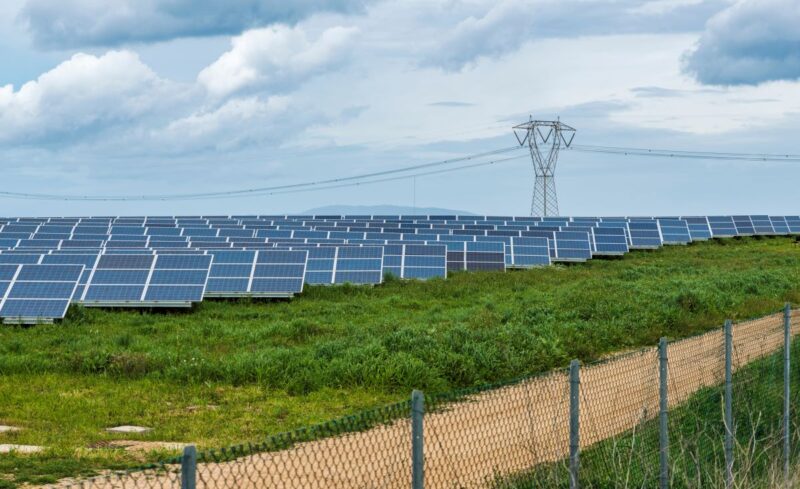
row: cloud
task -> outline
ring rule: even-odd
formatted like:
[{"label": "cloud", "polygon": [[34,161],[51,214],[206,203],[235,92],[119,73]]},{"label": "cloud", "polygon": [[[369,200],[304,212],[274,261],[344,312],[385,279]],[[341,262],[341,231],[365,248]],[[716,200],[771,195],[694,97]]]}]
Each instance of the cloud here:
[{"label": "cloud", "polygon": [[20,20],[26,25],[36,44],[42,47],[61,49],[68,47],[99,46],[115,46],[126,43],[163,41],[182,37],[238,34],[247,29],[277,23],[295,23],[318,12],[351,12],[363,10],[367,0],[123,0],[28,0],[19,14]]},{"label": "cloud", "polygon": [[800,78],[800,31],[797,27],[800,23],[800,4],[795,0],[741,0],[710,19],[702,36],[693,50],[685,54],[683,68],[684,72],[693,76],[701,83],[713,85],[753,85],[774,80],[795,80]]},{"label": "cloud", "polygon": [[729,0],[658,0],[646,2],[639,0],[592,0],[574,1],[552,0],[504,0],[490,3],[488,8],[470,14],[459,21],[427,57],[422,64],[438,66],[450,71],[456,71],[476,63],[479,58],[496,58],[517,50],[526,43],[547,38],[567,38],[587,36],[644,33],[686,32],[701,29],[704,21],[713,13],[728,5]]},{"label": "cloud", "polygon": [[215,151],[228,151],[266,142],[279,142],[308,123],[312,117],[292,106],[290,96],[275,96],[262,99],[254,96],[229,100],[217,108],[209,109],[201,109],[185,117],[172,121],[166,127],[151,131],[150,137],[156,146],[163,145],[170,151],[178,152],[210,150]]},{"label": "cloud", "polygon": [[34,80],[26,83],[17,90],[10,84],[0,88],[0,143],[15,145],[26,144],[51,144],[66,140],[74,142],[87,134],[97,134],[119,125],[125,125],[171,107],[173,102],[181,98],[179,86],[161,78],[142,62],[136,54],[129,51],[112,51],[100,56],[77,54]]},{"label": "cloud", "polygon": [[310,40],[301,27],[274,26],[265,28],[250,30],[232,39],[232,48],[209,66],[202,70],[198,76],[198,80],[212,96],[221,97],[243,91],[269,88],[281,91],[298,85],[311,76],[327,71],[339,65],[346,57],[358,31],[356,28],[336,26],[324,30],[317,39]]}]

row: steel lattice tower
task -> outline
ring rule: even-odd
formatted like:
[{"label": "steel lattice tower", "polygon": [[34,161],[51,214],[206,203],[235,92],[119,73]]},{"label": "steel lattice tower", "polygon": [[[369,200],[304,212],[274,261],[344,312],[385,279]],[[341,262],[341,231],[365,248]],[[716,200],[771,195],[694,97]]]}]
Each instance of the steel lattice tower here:
[{"label": "steel lattice tower", "polygon": [[521,146],[528,144],[535,172],[535,179],[531,205],[531,216],[558,216],[559,212],[554,175],[558,159],[559,151],[562,147],[568,148],[574,139],[576,130],[558,120],[554,121],[547,121],[535,120],[531,119],[527,122],[513,127],[516,138]]}]

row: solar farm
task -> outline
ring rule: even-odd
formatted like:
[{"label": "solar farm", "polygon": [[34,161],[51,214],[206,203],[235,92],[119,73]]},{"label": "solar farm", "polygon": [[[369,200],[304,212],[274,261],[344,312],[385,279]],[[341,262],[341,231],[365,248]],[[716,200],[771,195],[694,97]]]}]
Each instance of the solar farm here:
[{"label": "solar farm", "polygon": [[209,298],[290,298],[302,292],[304,285],[379,285],[388,274],[403,279],[447,278],[447,272],[517,269],[545,266],[559,262],[583,262],[599,256],[619,256],[636,249],[656,249],[665,245],[683,245],[712,238],[800,234],[800,216],[602,217],[567,217],[454,216],[252,216],[32,218],[0,219],[0,317],[6,323],[36,324],[64,318],[70,303],[91,307],[171,308],[186,307]]},{"label": "solar farm", "polygon": [[[1,435],[4,443],[43,447],[41,453],[0,455],[0,474],[11,474],[14,488],[103,473],[110,468],[133,468],[176,455],[173,447],[187,442],[206,450],[236,444],[406,399],[412,388],[434,393],[504,381],[561,367],[572,357],[595,360],[617,351],[649,345],[662,334],[680,339],[716,327],[727,317],[749,318],[775,311],[784,301],[800,299],[798,283],[800,216],[616,217],[388,216],[257,216],[25,218],[0,218],[0,285],[4,326],[0,330],[0,424],[20,428]],[[152,430],[141,434],[116,434],[106,430],[119,425],[143,426]]]}]

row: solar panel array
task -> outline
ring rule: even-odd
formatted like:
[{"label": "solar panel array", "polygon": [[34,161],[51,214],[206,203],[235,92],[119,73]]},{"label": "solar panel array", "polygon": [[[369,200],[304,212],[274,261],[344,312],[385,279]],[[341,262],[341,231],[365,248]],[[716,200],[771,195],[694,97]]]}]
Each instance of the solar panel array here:
[{"label": "solar panel array", "polygon": [[800,234],[800,216],[737,215],[727,216],[597,217],[430,216],[362,215],[340,216],[250,216],[98,217],[70,218],[0,218],[0,317],[5,322],[26,323],[47,322],[64,317],[70,302],[90,307],[185,307],[211,297],[262,297],[289,298],[303,291],[304,285],[380,284],[388,273],[402,279],[445,279],[449,273],[464,271],[494,271],[545,266],[557,262],[582,262],[597,256],[626,254],[630,249],[654,249],[669,244],[681,244],[721,237]]}]

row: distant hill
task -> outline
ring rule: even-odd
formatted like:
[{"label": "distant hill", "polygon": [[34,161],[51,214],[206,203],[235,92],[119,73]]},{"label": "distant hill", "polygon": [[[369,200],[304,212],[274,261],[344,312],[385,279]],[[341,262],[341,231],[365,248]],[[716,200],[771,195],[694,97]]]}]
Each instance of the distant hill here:
[{"label": "distant hill", "polygon": [[474,213],[466,211],[431,207],[413,207],[386,205],[363,206],[341,205],[331,205],[305,210],[301,214],[322,215],[475,215]]}]

